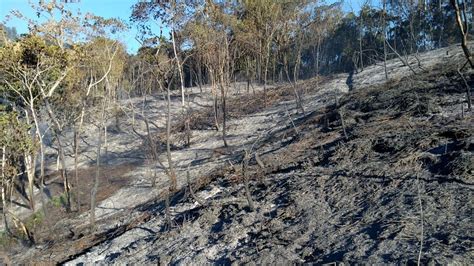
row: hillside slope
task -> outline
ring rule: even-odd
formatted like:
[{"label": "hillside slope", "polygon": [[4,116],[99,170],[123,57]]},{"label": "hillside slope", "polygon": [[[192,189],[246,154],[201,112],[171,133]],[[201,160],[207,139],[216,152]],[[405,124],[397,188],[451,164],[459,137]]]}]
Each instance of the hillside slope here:
[{"label": "hillside slope", "polygon": [[[212,152],[221,145],[218,133],[195,130],[192,147],[174,152],[180,162],[180,192],[172,197],[172,226],[166,224],[162,201],[149,195],[149,201],[127,210],[125,218],[118,213],[103,215],[102,238],[91,246],[77,247],[87,242],[87,237],[77,237],[59,244],[39,246],[15,257],[19,261],[57,261],[70,264],[95,262],[116,263],[228,264],[232,263],[333,262],[416,263],[421,249],[421,262],[474,264],[472,219],[474,179],[474,116],[465,107],[465,84],[455,69],[463,57],[458,46],[420,55],[422,65],[415,67],[416,75],[397,60],[390,61],[390,81],[384,81],[383,66],[374,66],[352,76],[340,75],[319,84],[312,80],[299,83],[300,88],[305,92],[305,114],[298,112],[291,97],[291,86],[274,89],[278,99],[267,107],[236,116],[228,123],[232,150],[216,155]],[[245,150],[252,150],[252,157],[247,168],[255,211],[249,209],[240,165]],[[204,206],[195,201],[186,187],[185,171],[191,164],[196,196],[205,200]],[[128,195],[118,192],[110,202],[120,204],[127,201]],[[463,74],[469,86],[474,84],[474,72],[466,69]],[[160,195],[165,189],[165,180],[155,195]]]}]

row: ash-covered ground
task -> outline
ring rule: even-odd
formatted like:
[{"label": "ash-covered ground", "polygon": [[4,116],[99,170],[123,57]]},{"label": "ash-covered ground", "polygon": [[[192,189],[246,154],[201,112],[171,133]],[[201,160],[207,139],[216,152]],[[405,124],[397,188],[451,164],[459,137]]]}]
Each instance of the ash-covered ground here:
[{"label": "ash-covered ground", "polygon": [[[474,111],[467,111],[466,86],[472,87],[474,72],[465,68],[460,74],[456,71],[463,60],[461,48],[454,46],[420,55],[421,67],[414,66],[415,74],[396,59],[389,62],[389,81],[385,80],[383,66],[374,66],[354,75],[339,75],[323,81],[309,80],[298,83],[300,91],[304,93],[304,112],[295,106],[290,85],[275,88],[275,101],[242,114],[233,111],[231,102],[229,129],[231,148],[215,153],[221,142],[218,133],[195,129],[191,146],[174,152],[181,159],[180,190],[171,197],[171,224],[167,221],[162,196],[167,187],[164,181],[145,204],[132,204],[106,216],[96,233],[81,233],[73,223],[65,223],[74,234],[54,243],[39,245],[13,257],[22,262],[64,262],[72,265],[80,263],[189,264],[227,264],[238,263],[261,264],[292,263],[414,263],[418,262],[442,264],[457,263],[470,265],[474,263],[472,210],[474,182]],[[113,196],[120,206],[126,205],[131,188],[125,188]],[[245,187],[245,176],[249,177],[249,189],[254,210],[250,209]],[[193,183],[187,184],[185,176],[186,168],[191,166]],[[242,167],[245,150],[251,154],[248,167]],[[234,106],[243,105],[235,99]]]}]

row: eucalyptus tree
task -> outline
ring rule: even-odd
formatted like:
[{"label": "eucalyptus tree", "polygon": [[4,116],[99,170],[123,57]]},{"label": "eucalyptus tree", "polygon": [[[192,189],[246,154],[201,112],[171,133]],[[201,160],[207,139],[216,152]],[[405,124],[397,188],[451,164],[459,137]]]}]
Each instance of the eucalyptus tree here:
[{"label": "eucalyptus tree", "polygon": [[[8,235],[12,233],[9,226],[9,217],[14,215],[9,209],[9,202],[11,202],[16,180],[22,171],[21,165],[25,155],[33,154],[37,149],[37,141],[29,134],[29,126],[22,117],[25,115],[21,113],[25,109],[17,106],[7,99],[0,99],[0,133],[0,149],[1,160],[0,177],[0,185],[2,205],[2,212],[5,230]],[[4,84],[0,83],[0,92],[5,89]],[[31,197],[29,202],[32,202]]]},{"label": "eucalyptus tree", "polygon": [[[85,97],[91,97],[92,106],[89,107],[96,112],[88,114],[89,121],[95,121],[97,132],[96,171],[93,186],[91,190],[91,201],[90,222],[92,226],[95,226],[95,219],[96,197],[100,181],[102,148],[107,157],[107,121],[110,119],[109,114],[116,109],[115,101],[118,81],[122,77],[125,51],[125,47],[116,41],[100,37],[95,39],[89,44],[89,48],[87,54],[87,65],[92,76],[94,77],[88,86]],[[82,132],[82,124],[84,120],[84,109],[87,103],[84,103],[81,111],[78,129],[75,138]],[[76,151],[75,155],[78,156],[77,150],[79,142],[76,140]],[[100,77],[97,81],[95,77]],[[93,103],[98,101],[98,105]],[[77,169],[77,163],[75,168]]]},{"label": "eucalyptus tree", "polygon": [[259,79],[263,84],[264,88],[264,101],[266,106],[267,100],[267,92],[268,72],[273,42],[279,25],[283,6],[287,3],[269,0],[256,1],[248,0],[244,0],[240,2],[242,10],[241,19],[246,27],[242,27],[240,31],[252,38],[247,38],[247,41],[252,41],[255,48],[255,56],[257,67],[257,75]]},{"label": "eucalyptus tree", "polygon": [[[467,0],[462,0],[460,5],[458,0],[450,0],[452,6],[455,11],[456,16],[455,16],[457,27],[458,25],[459,32],[462,39],[461,45],[466,58],[467,59],[466,64],[469,63],[472,69],[474,65],[471,52],[468,47],[469,23],[467,15]],[[471,14],[471,20],[474,20],[474,14]]]},{"label": "eucalyptus tree", "polygon": [[[60,166],[60,173],[63,179],[65,202],[66,211],[71,211],[71,183],[68,177],[65,152],[68,140],[65,131],[78,121],[82,122],[84,114],[84,105],[81,109],[82,97],[87,95],[93,87],[103,81],[110,71],[105,71],[104,76],[93,75],[80,70],[89,67],[84,65],[87,61],[87,43],[94,34],[101,34],[104,27],[108,27],[116,22],[88,14],[84,15],[71,12],[61,3],[53,1],[47,2],[41,1],[37,4],[32,4],[32,8],[36,11],[39,19],[29,18],[17,11],[11,12],[14,16],[27,22],[31,32],[24,37],[3,47],[1,72],[3,72],[1,81],[6,89],[6,94],[16,102],[20,102],[23,109],[22,118],[29,125],[31,137],[38,143],[40,154],[40,186],[42,189],[44,174],[45,144],[44,137],[45,131],[41,125],[48,125],[52,130],[57,147]],[[36,152],[24,157],[29,183],[29,191],[32,208],[34,207],[32,188],[35,176]]]},{"label": "eucalyptus tree", "polygon": [[[133,21],[137,22],[141,30],[142,37],[147,38],[163,37],[163,27],[167,27],[172,45],[173,56],[174,56],[176,67],[179,75],[181,95],[181,102],[184,109],[185,105],[185,89],[183,68],[184,60],[182,57],[181,44],[179,33],[184,25],[191,15],[198,1],[194,1],[178,0],[171,0],[167,1],[140,1],[134,5],[131,17]],[[153,28],[157,27],[160,27],[160,34],[153,32]]]},{"label": "eucalyptus tree", "polygon": [[339,25],[343,16],[341,3],[327,5],[321,4],[313,8],[311,22],[307,26],[309,47],[307,51],[310,55],[312,63],[308,65],[312,68],[310,74],[321,75],[321,62],[325,57],[323,49],[324,45]]},{"label": "eucalyptus tree", "polygon": [[195,56],[201,60],[201,62],[205,67],[208,75],[207,79],[211,86],[211,92],[213,96],[213,101],[214,121],[216,130],[220,131],[219,114],[218,90],[217,81],[218,83],[216,64],[220,62],[215,59],[216,52],[222,43],[217,41],[223,41],[221,34],[216,40],[216,32],[208,25],[209,22],[204,10],[204,9],[197,13],[193,20],[188,21],[184,29],[184,33],[188,36],[191,43],[192,43]]},{"label": "eucalyptus tree", "polygon": [[[52,2],[40,2],[36,4],[32,4],[32,8],[36,11],[40,20],[31,19],[16,11],[12,14],[29,24],[30,31],[29,36],[18,43],[23,49],[19,49],[18,64],[13,65],[16,69],[10,79],[20,81],[22,87],[28,90],[30,111],[34,125],[32,129],[39,139],[40,147],[40,175],[42,180],[44,173],[44,142],[42,138],[44,133],[40,129],[40,123],[35,104],[35,100],[40,103],[46,112],[47,116],[42,118],[43,122],[49,121],[57,144],[59,161],[61,165],[60,172],[63,179],[64,193],[66,200],[65,206],[67,211],[71,211],[71,186],[68,176],[66,162],[63,130],[70,124],[72,116],[64,116],[65,110],[63,103],[69,87],[73,80],[72,70],[76,67],[81,55],[76,43],[80,41],[84,28],[82,23],[84,18],[77,16],[65,8],[62,3]],[[14,86],[9,85],[10,89],[20,95]],[[34,163],[32,163],[32,173],[34,177]]]},{"label": "eucalyptus tree", "polygon": [[[181,49],[182,40],[179,34],[189,15],[189,12],[193,12],[194,5],[187,5],[187,1],[181,0],[171,0],[169,1],[142,1],[134,4],[131,19],[139,25],[142,39],[155,41],[156,40],[162,44],[164,43],[163,27],[167,27],[170,35],[169,40],[172,46],[172,55],[174,68],[178,73],[181,96],[182,114],[189,122],[189,110],[187,110],[185,102],[185,89],[183,67],[184,62],[183,53]],[[168,94],[168,99],[167,110],[168,114],[167,123],[167,139],[168,173],[171,182],[170,183],[169,191],[172,192],[176,190],[177,186],[176,174],[175,174],[172,161],[170,147],[170,117],[171,99]],[[153,32],[153,26],[160,26],[160,33]],[[166,89],[169,95],[172,84],[171,79]],[[164,89],[161,79],[158,83],[162,89]]]},{"label": "eucalyptus tree", "polygon": [[[40,120],[38,112],[40,105],[45,107],[48,112],[49,118],[53,120],[55,128],[55,132],[62,162],[64,162],[64,155],[59,136],[61,125],[52,110],[50,103],[50,99],[58,96],[55,93],[70,71],[70,65],[68,59],[72,54],[61,50],[56,46],[50,45],[43,39],[37,36],[29,36],[24,38],[19,42],[4,46],[0,52],[1,58],[2,83],[12,101],[21,102],[22,116],[24,120],[31,128],[30,132],[33,140],[39,141],[40,150],[41,180],[44,174],[44,150],[43,133],[40,129]],[[36,152],[24,155],[24,162],[28,179],[28,189],[31,202],[30,207],[34,210],[33,184],[35,178]],[[67,195],[69,191],[69,183],[67,177],[64,172],[65,168],[63,163],[62,173],[64,180],[64,188]]]}]

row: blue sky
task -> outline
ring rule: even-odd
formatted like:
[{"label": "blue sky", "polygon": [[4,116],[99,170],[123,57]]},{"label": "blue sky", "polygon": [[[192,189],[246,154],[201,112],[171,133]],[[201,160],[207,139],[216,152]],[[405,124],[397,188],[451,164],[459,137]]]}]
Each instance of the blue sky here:
[{"label": "blue sky", "polygon": [[[129,22],[129,17],[131,13],[131,7],[139,0],[82,0],[78,3],[72,3],[68,4],[69,10],[76,10],[78,9],[83,13],[89,12],[107,18],[117,17],[121,18],[127,22]],[[28,17],[35,17],[35,13],[30,6],[28,0],[0,0],[0,21],[4,20],[5,16],[9,14],[10,10],[14,9],[21,12]],[[137,33],[136,29],[133,25],[129,33],[123,34],[120,38],[121,41],[126,44],[129,52],[134,53],[137,51],[140,45],[138,41],[136,41],[135,37]],[[28,31],[26,23],[17,19],[12,19],[5,24],[10,27],[15,26],[18,33],[25,33]],[[39,0],[32,0],[35,2]]]}]

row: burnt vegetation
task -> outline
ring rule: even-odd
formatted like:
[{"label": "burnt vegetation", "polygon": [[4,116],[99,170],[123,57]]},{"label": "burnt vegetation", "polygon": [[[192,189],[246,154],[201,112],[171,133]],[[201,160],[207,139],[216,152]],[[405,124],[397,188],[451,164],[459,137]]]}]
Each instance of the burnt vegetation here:
[{"label": "burnt vegetation", "polygon": [[[469,37],[474,28],[472,1],[380,1],[373,5],[365,3],[356,11],[346,12],[343,3],[326,4],[318,1],[138,1],[132,8],[130,25],[119,19],[72,12],[69,7],[82,1],[40,1],[31,4],[37,15],[49,18],[48,22],[28,18],[15,10],[10,15],[30,23],[29,33],[18,35],[15,29],[0,24],[0,186],[2,218],[0,225],[0,258],[4,264],[87,264],[91,263],[170,264],[320,264],[357,263],[380,264],[473,264],[472,197],[474,182],[474,119],[471,100],[474,72]],[[137,27],[140,49],[131,55],[119,35],[126,34],[129,26]],[[166,26],[165,34],[154,29],[155,24]]]}]

